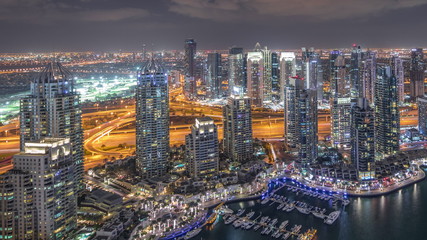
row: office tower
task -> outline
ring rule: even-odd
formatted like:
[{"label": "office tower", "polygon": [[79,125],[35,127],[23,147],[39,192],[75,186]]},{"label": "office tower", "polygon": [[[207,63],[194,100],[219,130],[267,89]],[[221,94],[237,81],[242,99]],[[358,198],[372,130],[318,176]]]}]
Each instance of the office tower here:
[{"label": "office tower", "polygon": [[184,69],[185,75],[184,94],[185,94],[187,98],[192,99],[196,97],[197,96],[196,71],[196,59],[195,59],[197,43],[192,39],[186,39],[185,41],[184,52]]},{"label": "office tower", "polygon": [[418,48],[416,49],[412,49],[411,54],[410,75],[410,94],[411,98],[415,99],[416,97],[420,97],[424,96],[425,90],[424,86],[425,70],[426,69],[424,59],[423,49],[422,48]]},{"label": "office tower", "polygon": [[317,157],[317,147],[318,143],[317,130],[317,104],[316,91],[312,89],[305,89],[303,79],[295,79],[294,83],[289,84],[285,89],[285,134],[286,142],[291,149],[291,151],[297,151],[298,153],[299,161],[305,166],[314,161]]},{"label": "office tower", "polygon": [[339,97],[337,98],[333,98],[333,102],[331,108],[331,122],[332,144],[334,147],[347,150],[350,149],[351,135],[351,128],[350,115],[353,103],[351,98],[347,97]]},{"label": "office tower", "polygon": [[417,98],[418,108],[418,128],[421,135],[427,136],[427,97],[419,97]]},{"label": "office tower", "polygon": [[77,199],[75,195],[74,180],[73,173],[75,165],[72,152],[72,146],[69,138],[42,138],[37,141],[29,141],[25,142],[23,151],[15,155],[13,161],[14,169],[22,171],[31,175],[33,187],[33,205],[36,209],[35,218],[35,232],[38,239],[69,239],[70,232],[76,227],[77,221]]},{"label": "office tower", "polygon": [[279,66],[279,57],[278,53],[274,52],[272,52],[271,55],[271,71],[272,87],[271,92],[272,90],[272,100],[278,101],[280,97],[280,85]]},{"label": "office tower", "polygon": [[280,56],[280,98],[281,102],[284,102],[285,98],[285,87],[293,82],[293,77],[296,77],[296,57],[294,52],[282,52]]},{"label": "office tower", "polygon": [[400,121],[398,105],[397,78],[392,74],[391,66],[382,64],[377,66],[377,80],[375,86],[375,149],[377,157],[380,158],[385,156],[392,155],[399,151]]},{"label": "office tower", "polygon": [[218,138],[217,127],[214,122],[210,117],[203,117],[201,118],[196,118],[195,123],[191,128],[191,133],[187,135],[185,139],[186,147],[186,159],[188,167],[188,171],[192,177],[196,178],[205,177],[209,177],[214,176],[218,173],[219,167],[219,147]]},{"label": "office tower", "polygon": [[35,235],[35,226],[36,222],[34,216],[36,208],[34,204],[34,188],[31,175],[29,173],[18,170],[12,169],[0,176],[0,192],[1,196],[0,201],[0,233],[1,239],[24,240],[29,240],[38,239]]},{"label": "office tower", "polygon": [[20,100],[20,130],[21,150],[24,150],[25,143],[29,141],[37,141],[44,137],[65,138],[69,138],[72,145],[72,152],[75,168],[73,173],[76,192],[79,193],[84,189],[84,185],[82,181],[83,175],[83,132],[81,122],[81,110],[79,94],[75,92],[74,81],[69,71],[63,67],[60,63],[49,63],[35,80],[32,82],[30,94]]},{"label": "office tower", "polygon": [[[243,52],[243,48],[238,48],[234,47],[229,50],[228,61],[228,83],[229,95],[239,94],[237,93],[240,91],[245,91],[246,88],[245,75],[246,77],[244,63],[245,62]],[[239,89],[241,90],[236,90]]]},{"label": "office tower", "polygon": [[332,72],[333,76],[331,80],[331,94],[332,98],[345,97],[350,97],[350,85],[348,76],[347,71],[345,65],[345,60],[344,56],[340,55],[334,60],[333,74]]},{"label": "office tower", "polygon": [[223,96],[222,87],[222,73],[221,54],[217,53],[210,53],[208,54],[207,63],[207,79],[206,83],[207,91],[207,96],[212,99],[215,99],[220,98]]},{"label": "office tower", "polygon": [[364,98],[365,98],[370,102],[368,103],[373,103],[374,101],[375,86],[376,76],[376,53],[368,51],[364,54],[364,59],[362,59],[361,68],[360,70],[361,76],[360,88],[362,92],[359,95]]},{"label": "office tower", "polygon": [[136,163],[137,168],[141,176],[145,178],[151,178],[163,176],[167,170],[167,165],[169,154],[169,105],[167,75],[165,69],[158,61],[152,59],[147,61],[138,73],[136,93],[136,154],[137,158]]},{"label": "office tower", "polygon": [[[334,50],[330,52],[329,57],[329,80],[332,86],[333,81],[335,77],[336,65],[335,63],[338,56],[342,56],[342,52],[338,50]],[[332,88],[331,89],[332,91]]]},{"label": "office tower", "polygon": [[353,44],[353,48],[351,53],[350,66],[349,74],[350,74],[351,96],[352,97],[354,98],[363,97],[363,86],[361,83],[361,74],[360,72],[362,67],[363,53],[361,47],[356,45],[357,44]]},{"label": "office tower", "polygon": [[375,169],[370,168],[372,167],[369,165],[375,161],[375,157],[374,122],[374,114],[373,109],[371,109],[367,100],[363,98],[359,98],[356,105],[353,106],[350,114],[351,118],[351,158],[353,163],[356,167],[358,174],[359,179],[362,180],[370,179],[374,177]]},{"label": "office tower", "polygon": [[318,71],[318,66],[319,54],[315,52],[314,53],[314,48],[310,48],[308,51],[306,48],[302,48],[302,64],[301,66],[303,77],[305,81],[305,89],[317,89]]},{"label": "office tower", "polygon": [[392,68],[392,72],[397,79],[398,87],[398,95],[399,103],[400,105],[404,103],[405,98],[404,89],[404,74],[403,59],[398,56],[394,55],[396,56],[392,56],[390,60],[390,64]]},{"label": "office tower", "polygon": [[[262,65],[263,73],[263,78],[262,99],[262,105],[266,102],[271,102],[272,100],[272,80],[273,82],[272,75],[272,54],[271,50],[267,49],[267,47],[264,47],[266,48],[260,50],[263,56],[263,67]],[[255,49],[259,49],[259,42],[255,48]]]},{"label": "office tower", "polygon": [[248,95],[252,100],[252,104],[258,107],[263,107],[265,89],[264,84],[264,54],[260,51],[256,51],[252,52],[247,52],[247,89]]},{"label": "office tower", "polygon": [[251,104],[251,100],[249,97],[237,96],[234,95],[228,98],[228,103],[223,108],[224,144],[224,152],[232,161],[243,162],[252,160],[254,151],[253,146],[252,125]]}]

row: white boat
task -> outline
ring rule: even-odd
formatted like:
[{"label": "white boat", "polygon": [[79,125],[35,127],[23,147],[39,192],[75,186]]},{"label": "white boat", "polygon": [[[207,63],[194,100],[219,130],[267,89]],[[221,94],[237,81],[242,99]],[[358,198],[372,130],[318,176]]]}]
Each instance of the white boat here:
[{"label": "white boat", "polygon": [[290,212],[295,209],[295,208],[294,204],[292,204],[287,208],[286,212]]},{"label": "white boat", "polygon": [[281,237],[283,233],[284,232],[279,232],[275,237],[276,239]]},{"label": "white boat", "polygon": [[256,213],[253,211],[249,212],[246,216],[249,220],[252,216],[253,218],[253,215]]},{"label": "white boat", "polygon": [[265,205],[263,204],[269,203],[267,202],[271,199],[268,198],[266,198],[262,200],[261,203],[261,204]]},{"label": "white boat", "polygon": [[269,225],[273,227],[278,221],[278,219],[276,218],[272,220]]},{"label": "white boat", "polygon": [[281,203],[277,208],[277,210],[279,210],[283,208],[285,204],[286,203]]},{"label": "white boat", "polygon": [[289,238],[289,237],[292,235],[288,232],[284,234],[282,238],[283,239],[285,240]]},{"label": "white boat", "polygon": [[241,216],[245,211],[245,209],[240,209],[236,215],[237,216]]},{"label": "white boat", "polygon": [[258,224],[256,225],[255,225],[254,229],[253,227],[254,231],[257,231],[261,226],[262,225]]},{"label": "white boat", "polygon": [[195,229],[187,233],[184,238],[184,239],[188,240],[186,239],[190,239],[194,237],[200,233],[202,229],[200,228],[196,229]]},{"label": "white boat", "polygon": [[292,233],[297,234],[298,234],[301,229],[302,225],[295,225],[291,230]]},{"label": "white boat", "polygon": [[229,224],[235,221],[237,218],[235,215],[233,215],[231,216],[224,221],[225,224]]},{"label": "white boat", "polygon": [[326,219],[325,218],[324,223],[328,224],[330,225],[334,223],[340,215],[341,212],[339,211],[335,211],[331,213],[330,213]]},{"label": "white boat", "polygon": [[284,221],[284,223],[283,221],[279,227],[279,229],[283,229],[288,225],[289,221],[287,220]]},{"label": "white boat", "polygon": [[309,214],[311,212],[305,207],[296,206],[297,210],[301,213],[305,214]]},{"label": "white boat", "polygon": [[325,218],[325,215],[322,213],[317,211],[313,211],[312,213],[315,217],[323,219]]},{"label": "white boat", "polygon": [[233,225],[235,228],[239,228],[243,223],[244,222],[240,219],[236,220],[233,224]]},{"label": "white boat", "polygon": [[252,228],[255,224],[255,222],[248,222],[245,227],[246,230],[248,230]]}]

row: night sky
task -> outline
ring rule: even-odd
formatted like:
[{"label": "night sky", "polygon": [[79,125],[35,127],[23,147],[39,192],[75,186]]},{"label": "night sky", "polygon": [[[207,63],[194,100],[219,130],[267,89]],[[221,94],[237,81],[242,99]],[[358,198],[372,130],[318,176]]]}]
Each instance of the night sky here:
[{"label": "night sky", "polygon": [[252,49],[257,41],[274,49],[287,49],[311,46],[318,48],[336,48],[349,47],[353,43],[357,43],[366,48],[387,47],[427,47],[427,0],[0,0],[0,52],[59,51],[79,51],[83,50],[106,51],[133,51],[140,50],[143,42],[150,46],[149,50],[170,49],[183,49],[184,38],[195,38],[198,43],[198,49],[226,49],[234,45]]}]

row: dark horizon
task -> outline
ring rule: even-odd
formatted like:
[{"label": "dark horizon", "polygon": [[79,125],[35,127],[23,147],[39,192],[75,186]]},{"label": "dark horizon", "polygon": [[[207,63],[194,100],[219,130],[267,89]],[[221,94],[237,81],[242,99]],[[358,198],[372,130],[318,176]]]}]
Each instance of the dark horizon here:
[{"label": "dark horizon", "polygon": [[258,42],[272,49],[295,49],[305,46],[319,48],[347,48],[356,43],[366,48],[402,48],[425,47],[427,32],[423,31],[427,22],[424,16],[427,11],[427,0],[400,1],[396,0],[350,0],[345,2],[337,0],[312,0],[303,2],[291,0],[271,0],[266,3],[260,0],[176,0],[142,1],[132,0],[117,1],[107,0],[61,0],[53,2],[49,0],[1,0],[0,5],[0,27],[2,31],[0,42],[0,52],[8,53],[23,52],[94,51],[140,51],[144,42],[149,50],[174,49],[182,49],[186,38],[194,38],[198,44],[198,49],[226,49],[233,46],[240,46],[250,50]]}]

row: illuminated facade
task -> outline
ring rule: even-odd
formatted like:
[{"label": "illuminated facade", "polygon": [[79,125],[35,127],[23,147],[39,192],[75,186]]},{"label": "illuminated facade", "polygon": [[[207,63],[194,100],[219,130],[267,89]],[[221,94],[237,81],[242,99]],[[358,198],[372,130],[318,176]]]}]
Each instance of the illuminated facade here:
[{"label": "illuminated facade", "polygon": [[424,80],[425,76],[425,70],[426,68],[425,63],[423,57],[424,59],[423,49],[419,48],[415,49],[412,49],[411,52],[410,76],[410,95],[413,99],[417,97],[423,97],[425,92]]},{"label": "illuminated facade", "polygon": [[184,92],[185,96],[189,99],[194,99],[197,95],[197,85],[196,80],[197,82],[196,73],[196,60],[195,58],[196,54],[197,44],[194,39],[186,39],[185,41],[184,52],[185,56],[184,57],[184,69],[185,75]]},{"label": "illuminated facade", "polygon": [[191,128],[191,133],[186,136],[186,158],[189,172],[191,176],[195,178],[215,176],[218,172],[219,168],[219,150],[218,135],[217,128],[213,120],[209,117],[203,117],[195,119],[195,124]]},{"label": "illuminated facade", "polygon": [[4,174],[0,175],[0,192],[1,196],[0,201],[0,239],[25,240],[31,240],[36,239],[35,223],[36,225],[35,216],[36,210],[34,206],[34,188],[32,180],[32,176],[28,173],[20,170],[13,169]]},{"label": "illuminated facade", "polygon": [[83,131],[81,123],[81,115],[80,96],[75,90],[74,86],[75,84],[70,72],[59,63],[49,63],[31,85],[31,94],[25,97],[20,100],[20,129],[21,151],[23,151],[26,142],[39,140],[44,137],[65,138],[69,138],[72,145],[73,152],[72,152],[75,170],[71,173],[74,174],[76,192],[80,193],[84,189],[84,185],[82,181],[83,175]]},{"label": "illuminated facade", "polygon": [[351,98],[334,98],[332,104],[331,109],[332,145],[337,148],[350,149],[351,133],[351,126],[350,117],[351,110],[353,103]]},{"label": "illuminated facade", "polygon": [[14,169],[22,171],[31,175],[33,187],[33,205],[36,211],[35,216],[35,236],[39,239],[69,239],[70,232],[75,229],[77,222],[77,199],[75,194],[73,173],[74,169],[74,163],[70,139],[50,138],[44,138],[40,140],[32,142],[26,142],[24,146],[24,150],[14,156]]},{"label": "illuminated facade", "polygon": [[265,90],[264,83],[264,57],[262,52],[258,51],[256,52],[249,52],[247,55],[247,89],[248,95],[252,100],[252,104],[258,107],[262,107],[265,98],[264,95]]},{"label": "illuminated facade", "polygon": [[369,103],[366,98],[359,98],[356,104],[352,107],[350,116],[351,118],[351,158],[353,163],[356,167],[360,179],[364,179],[373,177],[372,175],[375,169],[371,169],[370,164],[374,162],[375,160],[374,121],[374,113],[372,108],[370,108]]},{"label": "illuminated facade", "polygon": [[281,102],[284,102],[285,98],[285,87],[291,83],[293,77],[296,77],[297,73],[296,72],[296,57],[294,52],[282,52],[280,56],[280,98]]},{"label": "illuminated facade", "polygon": [[245,61],[246,63],[243,53],[243,48],[232,48],[229,50],[228,61],[228,85],[229,95],[239,94],[239,90],[236,89],[242,89],[244,92],[246,88],[246,83],[245,78],[246,74],[245,69]]},{"label": "illuminated facade", "polygon": [[252,160],[254,152],[253,145],[252,120],[251,109],[251,100],[247,97],[232,96],[228,99],[228,103],[223,107],[224,145],[224,152],[232,161],[243,162]]},{"label": "illuminated facade", "polygon": [[405,71],[403,65],[403,59],[398,56],[392,56],[390,60],[390,65],[392,66],[392,70],[394,75],[397,79],[398,89],[398,96],[399,104],[405,103],[404,102],[405,98],[404,87],[404,73]]},{"label": "illuminated facade", "polygon": [[363,97],[363,85],[361,79],[362,64],[363,56],[364,56],[361,47],[354,44],[353,47],[351,54],[350,64],[350,68],[349,72],[350,76],[351,96],[352,97],[354,98]]},{"label": "illuminated facade", "polygon": [[359,95],[364,98],[365,98],[370,102],[368,103],[373,103],[374,101],[375,86],[376,76],[376,54],[373,52],[368,51],[364,55],[364,59],[362,60],[361,79],[361,86],[360,88],[362,92]]},{"label": "illuminated facade", "polygon": [[136,94],[136,154],[137,158],[136,163],[137,168],[141,176],[145,178],[150,178],[163,176],[167,170],[167,164],[169,156],[169,111],[168,84],[166,72],[161,64],[152,58],[151,60],[147,61],[138,74]]},{"label": "illuminated facade", "polygon": [[377,69],[377,79],[375,87],[375,151],[378,158],[395,154],[399,149],[400,125],[400,117],[398,105],[398,100],[397,79],[392,73],[391,67],[383,64],[380,64]]},{"label": "illuminated facade", "polygon": [[419,97],[417,98],[418,108],[418,129],[421,135],[422,134],[423,136],[427,136],[427,98],[425,97]]},{"label": "illuminated facade", "polygon": [[209,53],[207,59],[207,76],[206,81],[207,97],[213,99],[221,98],[223,96],[222,85],[222,71],[221,58],[221,54],[217,53]]}]

